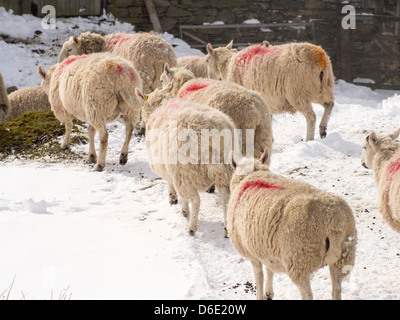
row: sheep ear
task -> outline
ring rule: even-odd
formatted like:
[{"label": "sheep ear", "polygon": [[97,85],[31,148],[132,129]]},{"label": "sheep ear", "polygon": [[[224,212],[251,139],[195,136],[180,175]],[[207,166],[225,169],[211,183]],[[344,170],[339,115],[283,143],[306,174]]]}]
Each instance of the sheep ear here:
[{"label": "sheep ear", "polygon": [[47,75],[47,74],[43,68],[44,67],[40,66],[39,67],[38,71],[40,76],[44,79],[46,79]]},{"label": "sheep ear", "polygon": [[78,46],[81,46],[81,40],[79,40],[79,39],[76,35],[75,37],[74,35],[73,40]]},{"label": "sheep ear", "polygon": [[400,128],[398,129],[389,136],[394,140],[398,138],[400,133]]},{"label": "sheep ear", "polygon": [[135,93],[138,98],[140,103],[142,104],[140,105],[144,105],[145,101],[149,100],[148,99],[148,96],[144,94],[137,88],[135,88]]},{"label": "sheep ear", "polygon": [[206,48],[208,53],[211,55],[212,53],[213,55],[214,50],[211,44],[212,43],[208,43]]},{"label": "sheep ear", "polygon": [[374,131],[370,133],[368,141],[373,150],[376,151],[379,145],[380,141],[377,136],[375,132]]},{"label": "sheep ear", "polygon": [[167,63],[165,63],[164,67],[164,71],[169,74],[170,72],[169,64]]},{"label": "sheep ear", "polygon": [[231,42],[225,47],[228,49],[232,49],[233,45],[233,40],[229,41]]},{"label": "sheep ear", "polygon": [[260,158],[261,163],[264,164],[266,163],[269,158],[269,149],[267,146],[264,151],[264,152]]}]

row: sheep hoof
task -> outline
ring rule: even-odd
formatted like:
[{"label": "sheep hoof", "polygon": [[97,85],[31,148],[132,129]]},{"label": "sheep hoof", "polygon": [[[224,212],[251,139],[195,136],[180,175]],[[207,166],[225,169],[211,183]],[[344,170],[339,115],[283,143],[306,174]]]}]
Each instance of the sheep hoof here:
[{"label": "sheep hoof", "polygon": [[225,238],[229,238],[228,231],[225,227],[224,229],[224,234]]},{"label": "sheep hoof", "polygon": [[207,193],[213,194],[215,191],[215,186],[211,186],[207,191]]},{"label": "sheep hoof", "polygon": [[326,127],[322,127],[321,129],[320,127],[320,135],[321,139],[322,139],[326,138],[327,134],[327,129]]},{"label": "sheep hoof", "polygon": [[145,132],[146,130],[144,126],[141,126],[138,132],[138,135],[141,136],[145,136]]},{"label": "sheep hoof", "polygon": [[96,167],[95,165],[94,170],[98,172],[102,172],[104,170],[104,166],[100,164],[96,164]]},{"label": "sheep hoof", "polygon": [[185,217],[188,217],[189,215],[189,213],[184,210],[181,210],[181,214]]},{"label": "sheep hoof", "polygon": [[121,166],[122,165],[125,165],[127,163],[128,159],[128,154],[122,153],[121,153],[119,162]]},{"label": "sheep hoof", "polygon": [[273,300],[274,294],[275,293],[266,293],[265,296],[265,300]]},{"label": "sheep hoof", "polygon": [[90,154],[87,159],[86,162],[89,164],[95,163],[97,162],[96,155],[92,154]]},{"label": "sheep hoof", "polygon": [[172,205],[177,205],[178,204],[178,200],[176,199],[172,199],[168,202]]},{"label": "sheep hoof", "polygon": [[188,234],[192,236],[194,236],[196,231],[192,229],[188,229]]},{"label": "sheep hoof", "polygon": [[61,147],[61,149],[65,150],[69,148],[69,145],[67,144],[62,144]]}]

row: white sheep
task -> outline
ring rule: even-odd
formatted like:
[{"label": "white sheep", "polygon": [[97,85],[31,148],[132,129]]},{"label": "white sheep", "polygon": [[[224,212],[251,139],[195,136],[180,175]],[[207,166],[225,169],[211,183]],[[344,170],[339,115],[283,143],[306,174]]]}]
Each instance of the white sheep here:
[{"label": "white sheep", "polygon": [[[210,106],[223,112],[229,116],[233,122],[236,129],[241,130],[242,136],[242,152],[245,157],[248,148],[254,146],[254,153],[250,156],[259,157],[263,154],[265,147],[272,149],[273,137],[270,111],[265,101],[258,92],[251,91],[239,85],[230,82],[218,80],[201,78],[196,78],[192,72],[185,68],[170,68],[166,63],[161,79],[163,83],[163,87],[165,90],[168,86],[172,86],[171,94],[185,100],[203,104]],[[251,144],[246,138],[246,134],[252,130],[253,134]]]},{"label": "white sheep", "polygon": [[324,108],[324,113],[319,126],[319,131],[321,138],[326,137],[329,118],[334,104],[334,77],[330,60],[327,54],[321,47],[308,43],[293,43],[271,46],[266,41],[261,45],[253,45],[241,51],[232,49],[232,42],[226,46],[214,49],[211,44],[207,45],[207,60],[209,74],[241,85],[251,90],[260,91],[270,108],[272,114],[301,112],[304,116],[307,123],[306,141],[313,140],[316,126],[316,116],[312,108],[312,103],[321,104]]},{"label": "white sheep", "polygon": [[[232,160],[232,165],[236,170],[233,175],[230,186],[231,190],[231,196],[228,206],[228,235],[233,246],[240,254],[251,262],[256,280],[257,299],[272,299],[274,293],[272,284],[274,272],[285,272],[299,289],[303,299],[313,299],[310,283],[310,276],[320,268],[328,264],[332,281],[332,299],[341,299],[341,281],[349,273],[355,261],[356,235],[355,221],[351,209],[345,201],[338,196],[317,189],[309,184],[289,179],[271,172],[265,163],[269,152],[267,148],[261,159],[246,159],[237,164]],[[265,292],[263,286],[263,265],[265,265],[267,275]]]},{"label": "white sheep", "polygon": [[[211,186],[215,185],[220,195],[224,213],[224,225],[226,229],[226,206],[229,199],[229,186],[232,170],[229,164],[229,153],[232,149],[234,127],[227,115],[211,107],[175,98],[169,98],[170,94],[161,89],[157,89],[152,93],[148,97],[137,90],[137,95],[143,102],[142,116],[146,124],[146,149],[151,169],[158,175],[168,182],[170,198],[178,193],[182,199],[182,214],[186,216],[190,215],[189,225],[187,230],[190,235],[194,235],[197,229],[198,216],[200,207],[200,199],[199,192],[206,192]],[[191,204],[191,213],[189,213],[189,200]]]},{"label": "white sheep", "polygon": [[37,111],[50,110],[51,108],[47,94],[44,91],[41,86],[36,86],[38,87],[26,88],[17,90],[9,94],[8,97],[10,104],[10,108],[5,120],[8,121],[25,113],[31,111]]},{"label": "white sheep", "polygon": [[138,72],[143,82],[143,89],[144,93],[149,93],[161,86],[160,78],[165,62],[172,66],[176,66],[177,60],[175,53],[171,45],[157,34],[151,33],[140,33],[128,34],[119,32],[103,36],[99,34],[91,32],[85,32],[78,37],[74,36],[64,43],[59,56],[59,63],[71,55],[76,55],[89,54],[97,52],[110,52],[131,61]]},{"label": "white sheep", "polygon": [[194,74],[196,78],[207,78],[208,76],[207,64],[205,56],[193,55],[189,55],[187,56],[181,57],[177,59],[177,67],[181,67],[185,68],[189,70]]},{"label": "white sheep", "polygon": [[374,131],[367,136],[363,147],[363,151],[361,157],[361,162],[364,167],[372,169],[378,194],[379,204],[379,210],[383,216],[383,218],[395,231],[400,232],[400,142],[396,140],[400,133],[400,128],[393,133],[379,137]]},{"label": "white sheep", "polygon": [[39,72],[43,79],[42,88],[48,95],[52,110],[59,121],[65,123],[66,133],[61,148],[67,148],[70,143],[70,136],[74,118],[88,122],[89,148],[88,163],[95,163],[97,158],[94,143],[94,136],[98,131],[100,139],[100,151],[95,170],[100,172],[104,169],[106,161],[106,153],[108,142],[108,135],[106,124],[114,121],[122,115],[126,126],[126,139],[121,151],[120,164],[126,164],[128,157],[128,148],[134,126],[139,117],[141,107],[136,98],[134,88],[142,89],[142,82],[132,63],[120,57],[107,53],[98,53],[89,55],[73,56],[62,62],[51,67],[48,74],[40,67]]},{"label": "white sheep", "polygon": [[0,72],[0,123],[2,123],[6,121],[6,117],[8,113],[10,108],[8,99],[7,92],[3,78]]}]

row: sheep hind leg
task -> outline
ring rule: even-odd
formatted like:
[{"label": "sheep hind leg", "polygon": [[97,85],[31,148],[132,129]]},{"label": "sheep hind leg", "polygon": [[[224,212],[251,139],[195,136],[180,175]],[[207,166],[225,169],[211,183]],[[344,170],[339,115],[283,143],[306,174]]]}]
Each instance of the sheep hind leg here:
[{"label": "sheep hind leg", "polygon": [[255,277],[256,285],[256,299],[259,300],[264,300],[264,293],[263,295],[264,290],[263,289],[264,281],[263,266],[261,262],[257,260],[251,260],[251,263],[253,268],[253,272]]},{"label": "sheep hind leg", "polygon": [[63,142],[61,146],[62,149],[66,149],[69,148],[70,142],[71,142],[71,138],[70,138],[73,126],[73,122],[71,118],[70,120],[66,121],[65,124],[65,136]]},{"label": "sheep hind leg", "polygon": [[315,113],[311,108],[309,112],[307,112],[303,113],[304,116],[306,120],[307,126],[306,137],[306,141],[310,141],[314,140],[315,129],[316,125],[316,117]]},{"label": "sheep hind leg", "polygon": [[171,205],[175,205],[178,204],[178,197],[175,189],[172,183],[168,182],[169,198],[169,202]]},{"label": "sheep hind leg", "polygon": [[108,132],[106,127],[105,125],[98,129],[100,140],[100,146],[99,157],[96,165],[94,169],[96,171],[103,171],[105,166],[106,160],[106,155],[108,144]]},{"label": "sheep hind leg", "polygon": [[197,229],[198,218],[200,206],[200,197],[197,191],[196,191],[190,199],[190,200],[192,207],[189,223],[188,230],[189,235],[190,235],[194,236]]},{"label": "sheep hind leg", "polygon": [[313,296],[310,283],[310,279],[308,279],[301,283],[296,283],[297,286],[301,294],[302,299],[305,300],[313,300]]},{"label": "sheep hind leg", "polygon": [[328,103],[324,103],[324,111],[319,127],[320,138],[325,138],[327,135],[327,127],[330,116],[334,105],[334,102],[330,102]]},{"label": "sheep hind leg", "polygon": [[121,151],[119,163],[121,164],[119,165],[124,165],[127,163],[128,159],[128,152],[130,140],[131,140],[134,127],[133,123],[130,121],[124,118],[125,123],[126,135],[125,141]]},{"label": "sheep hind leg", "polygon": [[330,272],[332,285],[332,299],[335,300],[341,300],[341,285],[343,277],[345,274],[343,273],[341,268],[339,268],[336,264],[333,264],[329,265]]},{"label": "sheep hind leg", "polygon": [[90,164],[92,163],[96,163],[97,159],[97,155],[96,154],[94,141],[95,139],[96,130],[93,126],[89,124],[88,130],[89,144],[89,154],[87,159],[86,162]]}]

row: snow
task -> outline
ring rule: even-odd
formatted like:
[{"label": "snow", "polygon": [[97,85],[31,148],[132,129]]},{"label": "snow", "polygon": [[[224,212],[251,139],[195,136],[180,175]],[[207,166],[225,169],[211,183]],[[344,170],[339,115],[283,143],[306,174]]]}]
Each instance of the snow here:
[{"label": "snow", "polygon": [[[110,133],[106,169],[100,174],[82,160],[51,164],[44,161],[24,161],[16,158],[0,163],[0,174],[3,182],[0,195],[0,294],[12,286],[9,299],[57,299],[64,296],[73,299],[255,299],[254,290],[249,290],[246,283],[255,284],[250,263],[239,256],[223,234],[223,214],[217,194],[202,194],[198,230],[193,238],[186,233],[188,220],[179,213],[179,206],[169,206],[167,184],[153,173],[148,165],[144,141],[136,137],[132,138],[128,162],[124,167],[118,164],[119,153],[124,140],[124,125],[118,121],[108,127]],[[348,280],[343,283],[343,299],[400,299],[400,236],[384,223],[378,209],[377,195],[371,171],[360,166],[361,146],[367,132],[374,130],[381,132],[393,132],[400,123],[400,92],[375,90],[338,80],[335,93],[336,103],[329,123],[327,139],[302,142],[306,129],[305,119],[301,114],[273,116],[274,141],[271,170],[280,174],[310,183],[322,189],[343,196],[353,209],[358,233],[356,264]],[[49,66],[56,62],[59,46],[67,36],[89,30],[96,30],[100,32],[133,31],[133,26],[115,21],[110,17],[57,19],[57,30],[47,30],[37,36],[34,30],[41,30],[40,19],[29,16],[18,17],[0,7],[0,34],[31,40],[13,44],[0,41],[0,70],[8,86],[28,87],[41,84],[37,72],[38,65]],[[330,271],[325,266],[315,274],[311,283],[315,299],[331,299]],[[275,300],[300,299],[299,291],[284,274],[277,274],[274,279]],[[191,55],[198,51],[165,32],[162,37],[174,45],[178,56]],[[73,150],[86,156],[88,145],[74,146]],[[315,104],[317,119],[322,119],[323,108]],[[43,48],[44,53],[31,52]]]}]

